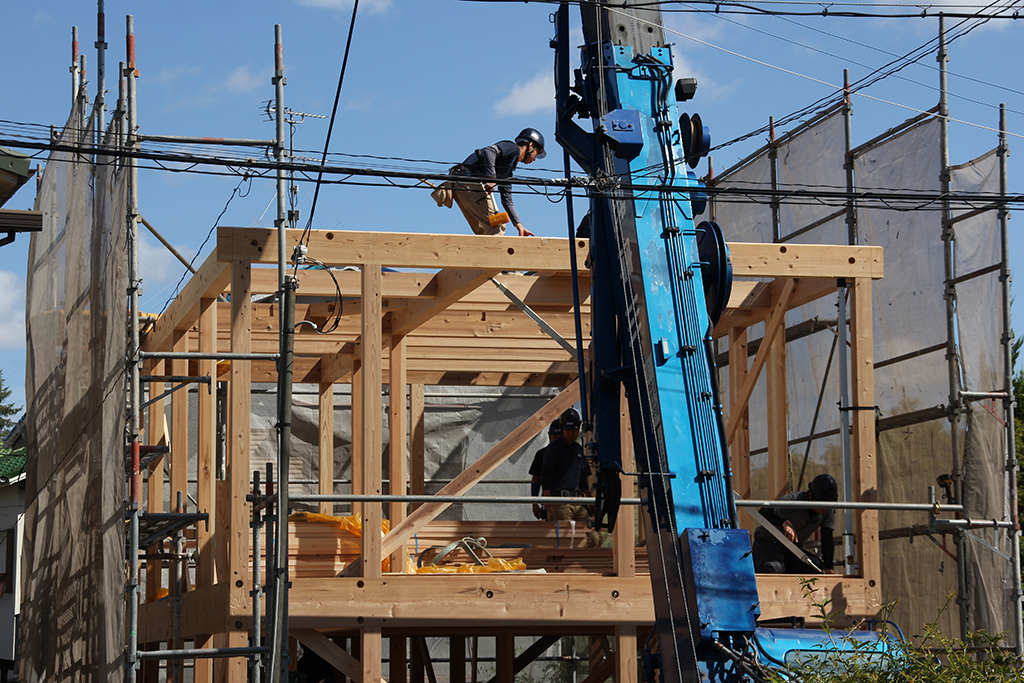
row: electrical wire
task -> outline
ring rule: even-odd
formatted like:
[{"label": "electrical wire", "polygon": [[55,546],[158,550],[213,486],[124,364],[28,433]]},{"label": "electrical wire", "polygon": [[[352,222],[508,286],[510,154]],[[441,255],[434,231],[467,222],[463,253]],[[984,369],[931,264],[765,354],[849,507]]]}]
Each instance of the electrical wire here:
[{"label": "electrical wire", "polygon": [[299,242],[303,245],[308,239],[309,233],[312,228],[320,187],[320,182],[322,178],[322,168],[325,164],[332,134],[350,52],[359,3],[359,0],[355,0],[354,4],[340,73],[327,133],[320,164],[321,169],[318,174],[309,216]]}]

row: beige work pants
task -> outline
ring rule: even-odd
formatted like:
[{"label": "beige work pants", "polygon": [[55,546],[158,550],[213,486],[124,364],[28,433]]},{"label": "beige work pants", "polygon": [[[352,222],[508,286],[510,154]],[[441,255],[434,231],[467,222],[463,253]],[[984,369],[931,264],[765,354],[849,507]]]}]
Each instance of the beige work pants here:
[{"label": "beige work pants", "polygon": [[431,195],[439,207],[443,206],[452,207],[453,202],[458,205],[474,233],[480,235],[504,235],[505,224],[492,228],[489,221],[489,217],[498,213],[497,207],[492,194],[484,189],[484,185],[479,182],[463,182],[447,181],[433,191]]}]

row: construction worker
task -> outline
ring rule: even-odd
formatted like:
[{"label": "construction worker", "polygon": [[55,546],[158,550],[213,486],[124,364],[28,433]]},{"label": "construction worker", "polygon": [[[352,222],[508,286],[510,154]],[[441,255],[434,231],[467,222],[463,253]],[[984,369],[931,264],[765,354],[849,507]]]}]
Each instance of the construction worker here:
[{"label": "construction worker", "polygon": [[[541,495],[542,485],[543,462],[544,454],[547,449],[547,445],[536,453],[528,472],[531,476],[531,496],[535,497]],[[561,424],[557,419],[550,424],[548,431],[548,446],[561,436]],[[536,519],[541,520],[547,520],[547,510],[542,506],[535,503],[533,506],[533,513]]]},{"label": "construction worker", "polygon": [[[759,512],[793,543],[801,546],[820,528],[821,553],[820,560],[822,569],[827,573],[833,573],[835,510],[824,508],[780,508],[764,507]],[[807,573],[808,568],[804,562],[785,547],[763,526],[756,530],[752,549],[755,571],[761,573]],[[838,488],[836,480],[830,474],[820,474],[811,481],[806,492],[796,492],[785,495],[781,500],[836,502],[838,498]]]},{"label": "construction worker", "polygon": [[[505,223],[492,224],[490,218],[498,213],[492,194],[499,180],[511,178],[518,163],[529,164],[546,156],[543,134],[532,128],[526,128],[520,132],[514,141],[505,140],[474,151],[466,160],[449,170],[449,175],[493,180],[487,181],[471,180],[447,181],[433,191],[431,195],[438,205],[451,208],[453,202],[459,206],[474,233],[481,235],[504,235]],[[515,209],[511,186],[503,185],[499,188],[503,207],[509,219],[517,229],[520,236],[533,236],[531,232],[524,227]]]},{"label": "construction worker", "polygon": [[[574,409],[570,408],[563,412],[560,418],[561,434],[560,438],[553,441],[544,451],[544,460],[542,474],[542,488],[545,496],[566,497],[591,495],[589,484],[590,467],[584,456],[582,446],[576,442],[581,424],[580,414]],[[588,547],[601,547],[601,534],[592,528],[592,518],[587,505],[565,503],[547,506],[547,520],[552,521],[574,521],[583,527],[579,530],[586,532]]]}]

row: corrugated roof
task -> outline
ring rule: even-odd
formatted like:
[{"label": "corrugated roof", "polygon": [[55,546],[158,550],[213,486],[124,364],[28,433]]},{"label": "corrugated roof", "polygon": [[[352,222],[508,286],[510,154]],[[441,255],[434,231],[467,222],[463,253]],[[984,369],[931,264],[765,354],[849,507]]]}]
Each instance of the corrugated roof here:
[{"label": "corrugated roof", "polygon": [[24,471],[26,459],[25,453],[25,449],[22,448],[12,452],[5,449],[0,449],[0,477],[9,479],[15,477]]}]

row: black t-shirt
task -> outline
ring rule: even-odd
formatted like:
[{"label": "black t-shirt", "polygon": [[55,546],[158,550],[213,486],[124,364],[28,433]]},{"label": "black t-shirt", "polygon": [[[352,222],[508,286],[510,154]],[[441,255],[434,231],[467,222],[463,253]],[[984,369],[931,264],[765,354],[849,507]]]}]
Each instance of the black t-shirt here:
[{"label": "black t-shirt", "polygon": [[547,449],[547,445],[536,453],[528,472],[533,477],[535,476],[542,477],[543,471],[544,454]]},{"label": "black t-shirt", "polygon": [[572,490],[578,488],[582,491],[588,489],[589,466],[583,454],[582,446],[574,442],[570,443],[560,437],[543,450],[542,489],[550,491],[553,496],[559,495],[562,490]]}]

